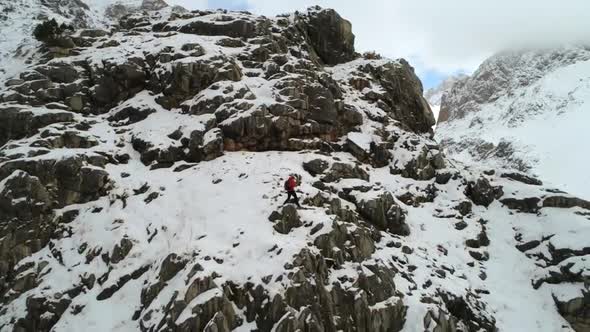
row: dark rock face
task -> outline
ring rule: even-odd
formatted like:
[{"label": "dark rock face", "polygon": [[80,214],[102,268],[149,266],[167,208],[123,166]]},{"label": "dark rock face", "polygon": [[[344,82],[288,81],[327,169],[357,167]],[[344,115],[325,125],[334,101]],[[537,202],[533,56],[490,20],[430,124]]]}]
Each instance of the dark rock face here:
[{"label": "dark rock face", "polygon": [[128,63],[120,64],[111,64],[107,62],[104,67],[92,67],[91,74],[96,84],[90,96],[92,103],[95,105],[97,112],[102,113],[106,110],[114,106],[119,102],[128,99],[146,87],[147,77],[145,70],[146,65],[143,60],[137,59],[129,59]]},{"label": "dark rock face", "polygon": [[369,180],[369,175],[367,172],[357,165],[352,165],[344,163],[337,162],[332,164],[331,168],[324,175],[321,180],[324,182],[334,182],[340,180],[340,179],[355,178],[361,179],[367,181]]},{"label": "dark rock face", "polygon": [[392,114],[393,118],[401,122],[413,131],[421,133],[427,133],[432,132],[432,127],[436,122],[433,114],[428,103],[423,96],[423,88],[421,83],[414,71],[407,61],[402,59],[397,63],[389,63],[379,66],[368,65],[359,69],[364,72],[369,74],[382,85],[386,93],[367,96],[370,99],[382,101],[379,105],[386,112]]},{"label": "dark rock face", "polygon": [[171,72],[166,72],[158,76],[153,78],[151,83],[155,88],[156,93],[161,90],[165,96],[157,101],[166,108],[179,107],[181,103],[212,84],[218,81],[224,80],[239,81],[242,75],[240,68],[232,61],[222,56],[208,60],[200,60],[190,63],[178,63],[173,67]]},{"label": "dark rock face", "polygon": [[103,195],[108,191],[109,180],[107,172],[96,167],[102,165],[106,162],[103,157],[97,157],[94,160],[85,156],[75,156],[59,160],[45,159],[47,160],[31,161],[22,160],[8,161],[0,166],[0,179],[4,179],[16,170],[22,170],[31,175],[37,177],[42,184],[51,188],[48,193],[51,200],[56,202],[55,207],[62,207],[67,205],[86,202],[94,200]]},{"label": "dark rock face", "polygon": [[501,177],[506,178],[512,179],[512,180],[520,182],[531,185],[539,185],[539,186],[543,184],[542,181],[541,181],[537,179],[526,175],[526,174],[521,173],[517,173],[513,172],[515,173],[503,173],[502,172]]},{"label": "dark rock face", "polygon": [[500,198],[503,194],[503,191],[501,187],[496,187],[492,186],[486,178],[481,177],[474,182],[469,182],[467,186],[465,191],[465,195],[469,197],[475,204],[487,207],[496,199]]},{"label": "dark rock face", "polygon": [[320,159],[315,159],[310,161],[303,163],[303,168],[309,173],[313,176],[315,176],[319,174],[321,174],[327,169],[328,169],[329,165],[327,161]]},{"label": "dark rock face", "polygon": [[545,198],[542,203],[543,207],[551,207],[564,208],[579,207],[590,211],[590,202],[584,200],[576,197],[566,196],[551,196]]},{"label": "dark rock face", "polygon": [[273,213],[269,218],[270,221],[275,223],[274,224],[273,228],[278,232],[282,234],[288,234],[293,228],[300,227],[302,223],[297,212],[297,209],[292,205],[285,205],[280,213]]},{"label": "dark rock face", "polygon": [[41,128],[54,123],[67,122],[72,122],[75,114],[64,111],[58,111],[36,115],[32,112],[17,106],[0,106],[0,146],[5,145],[9,139],[18,139],[31,136],[37,132]]},{"label": "dark rock face", "polygon": [[575,298],[565,302],[560,301],[554,297],[554,300],[557,306],[559,312],[571,325],[574,330],[578,332],[583,332],[590,331],[590,293],[586,292],[583,296]]},{"label": "dark rock face", "polygon": [[529,198],[518,199],[514,198],[509,198],[501,199],[500,202],[508,207],[508,208],[517,210],[528,213],[537,213],[539,209],[539,205],[540,199],[536,197],[531,197]]},{"label": "dark rock face", "polygon": [[303,18],[306,24],[302,27],[306,33],[313,48],[323,62],[328,65],[335,65],[353,60],[355,56],[354,41],[355,37],[352,31],[352,26],[350,22],[344,19],[335,11],[331,9],[323,9],[316,7],[314,11],[309,12],[307,16]]},{"label": "dark rock face", "polygon": [[387,192],[374,199],[365,200],[361,200],[357,203],[357,207],[360,214],[365,217],[368,221],[379,229],[391,232],[392,233],[405,236],[410,234],[410,230],[408,226],[405,222],[405,212],[396,203],[391,193]]}]

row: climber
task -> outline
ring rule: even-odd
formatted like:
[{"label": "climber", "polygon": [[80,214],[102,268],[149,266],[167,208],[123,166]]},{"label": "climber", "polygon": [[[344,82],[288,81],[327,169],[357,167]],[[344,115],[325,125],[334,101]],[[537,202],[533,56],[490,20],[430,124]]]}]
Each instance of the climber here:
[{"label": "climber", "polygon": [[293,197],[295,201],[295,203],[300,209],[301,207],[298,198],[295,191],[295,187],[297,186],[297,182],[294,176],[291,174],[284,184],[284,187],[287,192],[287,198],[283,205],[289,203],[290,198]]}]

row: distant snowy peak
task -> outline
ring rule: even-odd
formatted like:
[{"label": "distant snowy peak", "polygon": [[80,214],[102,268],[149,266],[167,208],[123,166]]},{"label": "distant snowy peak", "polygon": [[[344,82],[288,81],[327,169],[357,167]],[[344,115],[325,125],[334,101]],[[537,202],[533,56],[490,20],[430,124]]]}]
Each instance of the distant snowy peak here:
[{"label": "distant snowy peak", "polygon": [[590,192],[586,185],[590,180],[586,167],[590,159],[588,155],[579,151],[575,143],[590,140],[587,128],[590,117],[590,46],[570,46],[551,49],[502,52],[486,60],[471,77],[458,82],[442,96],[436,135],[445,147],[447,154],[458,160],[469,163],[479,163],[488,167],[509,167],[535,173],[564,190],[589,198]]},{"label": "distant snowy peak", "polygon": [[553,49],[522,50],[501,52],[489,58],[468,78],[460,81],[452,86],[451,90],[441,96],[440,122],[455,118],[463,118],[467,113],[479,111],[481,105],[494,102],[503,96],[513,96],[517,94],[518,90],[530,86],[555,70],[575,63],[590,60],[590,46],[575,46],[571,45]]},{"label": "distant snowy peak", "polygon": [[443,80],[438,86],[429,89],[425,91],[424,95],[427,100],[431,106],[440,106],[441,102],[442,95],[446,92],[450,90],[456,82],[464,80],[468,78],[468,75],[462,74],[458,74],[456,75],[452,75]]}]

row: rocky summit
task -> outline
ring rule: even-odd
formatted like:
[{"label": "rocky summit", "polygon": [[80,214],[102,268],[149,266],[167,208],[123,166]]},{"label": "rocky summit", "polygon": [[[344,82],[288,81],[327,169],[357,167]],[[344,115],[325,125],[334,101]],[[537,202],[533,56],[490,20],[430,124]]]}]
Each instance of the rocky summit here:
[{"label": "rocky summit", "polygon": [[[352,24],[333,10],[318,7],[270,18],[245,12],[185,10],[157,1],[145,1],[142,5],[106,7],[108,27],[74,26],[35,44],[35,53],[0,88],[0,331],[440,331],[590,331],[590,202],[558,190],[529,175],[517,171],[471,168],[447,158],[433,137],[434,116],[423,95],[422,85],[407,60],[387,60],[374,53],[356,53]],[[301,207],[286,203],[283,183],[291,173],[297,178]]]}]

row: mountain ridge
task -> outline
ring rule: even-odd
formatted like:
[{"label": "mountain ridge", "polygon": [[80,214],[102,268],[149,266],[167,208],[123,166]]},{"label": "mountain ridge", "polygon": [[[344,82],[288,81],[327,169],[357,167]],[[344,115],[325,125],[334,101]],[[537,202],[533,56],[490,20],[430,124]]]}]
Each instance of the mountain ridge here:
[{"label": "mountain ridge", "polygon": [[[585,157],[574,149],[562,149],[578,140],[584,140],[586,136],[582,124],[588,119],[583,110],[588,101],[588,66],[590,55],[587,47],[574,45],[555,49],[513,51],[501,53],[486,60],[471,78],[459,82],[443,96],[438,126],[437,135],[451,156],[461,160],[480,164],[484,162],[499,166],[533,172],[566,190],[572,191],[587,198],[590,194],[582,185],[588,178],[584,175],[582,165],[586,163]],[[558,161],[569,160],[564,165]]]},{"label": "mountain ridge", "polygon": [[[412,67],[404,59],[392,60],[356,54],[351,24],[333,10],[313,7],[306,11],[269,18],[245,12],[157,10],[126,14],[112,30],[84,29],[58,36],[68,43],[38,46],[39,57],[0,87],[0,330],[33,331],[300,331],[411,331],[584,330],[588,325],[587,240],[590,203],[559,191],[526,174],[500,169],[478,169],[448,159],[432,136],[433,115]],[[289,174],[296,174],[303,209],[284,203],[283,180]]]}]

